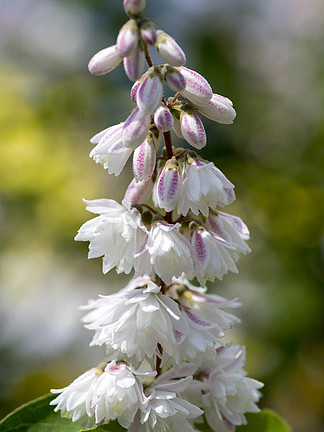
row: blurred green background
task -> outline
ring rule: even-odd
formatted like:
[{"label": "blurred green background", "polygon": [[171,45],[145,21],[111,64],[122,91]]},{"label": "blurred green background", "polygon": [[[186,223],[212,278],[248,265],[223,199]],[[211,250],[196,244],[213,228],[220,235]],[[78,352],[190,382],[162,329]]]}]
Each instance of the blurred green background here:
[{"label": "blurred green background", "polygon": [[[209,142],[202,155],[216,164],[236,186],[237,200],[227,211],[241,216],[250,228],[252,253],[239,262],[240,275],[227,275],[223,281],[210,285],[211,290],[229,297],[239,296],[243,303],[240,313],[243,322],[228,337],[247,346],[248,358],[247,369],[252,376],[265,382],[261,406],[274,408],[287,418],[296,432],[323,432],[324,383],[322,327],[323,307],[323,179],[324,157],[324,4],[322,0],[243,0],[148,0],[147,14],[158,26],[174,36],[187,53],[187,66],[200,72],[208,79],[215,91],[232,99],[238,115],[233,126],[222,126],[205,119]],[[87,70],[87,62],[96,51],[114,43],[119,28],[125,21],[121,0],[0,0],[1,106],[0,189],[1,271],[0,312],[1,325],[0,348],[0,411],[1,417],[20,404],[69,383],[84,370],[103,360],[104,350],[87,347],[92,335],[82,327],[78,307],[89,299],[122,287],[130,278],[112,272],[102,276],[100,259],[87,261],[87,243],[74,243],[73,238],[81,224],[90,217],[80,199],[108,197],[120,200],[132,176],[129,163],[119,179],[112,177],[87,157],[90,150],[89,138],[97,132],[126,118],[133,106],[129,98],[130,83],[120,67],[105,77],[92,77]]]}]

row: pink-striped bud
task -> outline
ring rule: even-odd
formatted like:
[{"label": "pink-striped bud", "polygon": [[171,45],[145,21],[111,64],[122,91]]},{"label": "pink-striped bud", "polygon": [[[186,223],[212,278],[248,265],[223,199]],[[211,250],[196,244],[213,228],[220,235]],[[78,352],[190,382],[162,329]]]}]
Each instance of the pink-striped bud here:
[{"label": "pink-striped bud", "polygon": [[161,57],[165,62],[170,64],[174,66],[183,66],[186,62],[186,58],[185,54],[181,48],[177,43],[171,36],[164,32],[158,29],[157,34],[157,38],[156,47]]},{"label": "pink-striped bud", "polygon": [[142,39],[148,44],[151,45],[155,45],[155,44],[157,40],[157,33],[156,28],[153,22],[147,18],[143,18],[140,22],[139,26]]},{"label": "pink-striped bud", "polygon": [[181,67],[180,70],[185,79],[186,83],[185,89],[181,91],[182,96],[188,99],[195,104],[206,104],[212,98],[213,94],[212,89],[210,85],[204,77],[198,73],[185,67]]},{"label": "pink-striped bud", "polygon": [[176,208],[181,192],[181,180],[179,167],[175,157],[167,161],[155,185],[153,193],[153,199],[156,206],[164,209],[168,212]]},{"label": "pink-striped bud", "polygon": [[180,70],[180,69],[168,65],[164,67],[163,66],[162,73],[163,79],[165,80],[170,89],[176,92],[180,92],[185,89],[186,83],[186,81]]},{"label": "pink-striped bud", "polygon": [[118,54],[122,57],[128,56],[135,48],[138,42],[138,29],[137,24],[135,20],[131,19],[120,29],[117,39],[117,44],[116,42]]},{"label": "pink-striped bud", "polygon": [[139,108],[144,114],[148,114],[152,115],[155,111],[161,102],[163,94],[163,90],[162,79],[159,69],[152,67],[147,73],[144,78],[139,87],[136,94],[136,102]]},{"label": "pink-striped bud", "polygon": [[147,135],[151,120],[150,115],[146,115],[141,112],[137,106],[126,120],[124,124],[122,138],[124,146],[130,148],[135,148],[143,142]]},{"label": "pink-striped bud", "polygon": [[132,15],[136,15],[138,14],[145,8],[146,4],[146,0],[124,0],[124,4],[123,2],[125,12],[128,14]]},{"label": "pink-striped bud", "polygon": [[148,135],[146,139],[140,146],[135,149],[133,156],[133,171],[136,181],[146,181],[151,177],[153,173],[155,168],[156,158],[156,152],[154,142],[152,136]]},{"label": "pink-striped bud", "polygon": [[135,81],[139,79],[142,75],[144,71],[145,67],[145,55],[143,49],[139,43],[136,48],[131,52],[129,56],[125,57],[123,61],[124,65],[124,69],[126,74],[131,81]]},{"label": "pink-striped bud", "polygon": [[122,62],[122,58],[119,56],[116,44],[100,51],[92,57],[88,65],[88,69],[92,75],[102,75],[108,73],[114,69]]},{"label": "pink-striped bud", "polygon": [[230,100],[217,94],[213,94],[213,96],[207,104],[199,105],[197,104],[199,110],[203,115],[212,120],[222,124],[232,124],[236,116],[236,113]]},{"label": "pink-striped bud", "polygon": [[194,109],[187,105],[183,105],[181,109],[180,119],[181,129],[182,134],[185,140],[193,147],[197,149],[201,149],[206,146],[206,133],[203,124],[201,120]]},{"label": "pink-striped bud", "polygon": [[136,94],[139,87],[141,83],[140,81],[136,81],[133,85],[130,92],[130,97],[132,101],[136,104]]},{"label": "pink-striped bud", "polygon": [[157,109],[155,112],[154,117],[154,122],[157,128],[162,131],[165,132],[171,130],[174,124],[174,120],[172,115],[169,109],[163,104],[161,104]]},{"label": "pink-striped bud", "polygon": [[152,192],[153,188],[153,183],[152,179],[147,180],[149,181],[145,181],[137,182],[134,178],[127,189],[124,197],[126,201],[133,205],[136,204],[142,204],[146,202],[149,198]]}]

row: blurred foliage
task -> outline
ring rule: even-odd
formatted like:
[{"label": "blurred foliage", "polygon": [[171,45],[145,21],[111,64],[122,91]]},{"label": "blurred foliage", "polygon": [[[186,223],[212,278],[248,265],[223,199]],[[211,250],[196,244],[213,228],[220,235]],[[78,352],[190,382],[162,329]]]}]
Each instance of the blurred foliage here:
[{"label": "blurred foliage", "polygon": [[[209,142],[202,155],[216,164],[236,186],[237,200],[228,211],[243,217],[250,229],[252,254],[239,262],[240,275],[231,275],[209,287],[227,297],[240,296],[244,305],[241,311],[242,325],[233,331],[235,342],[247,344],[248,357],[247,369],[252,376],[265,382],[261,405],[276,409],[289,421],[296,432],[324,430],[321,415],[324,403],[323,340],[323,241],[324,97],[322,41],[324,33],[323,4],[316,0],[309,7],[301,2],[257,1],[168,1],[164,11],[158,9],[158,3],[148,0],[148,13],[157,24],[176,36],[187,52],[188,66],[201,72],[211,82],[214,91],[232,98],[238,114],[233,126],[217,125],[205,119]],[[87,298],[129,279],[112,273],[104,277],[100,271],[100,260],[86,261],[87,244],[74,244],[73,238],[78,228],[87,218],[81,198],[109,197],[120,200],[131,175],[129,167],[118,179],[108,177],[104,171],[88,159],[89,138],[98,131],[126,118],[132,106],[128,96],[130,84],[119,68],[106,77],[94,78],[87,73],[85,64],[94,52],[113,43],[119,28],[125,20],[120,1],[74,0],[68,3],[58,0],[49,2],[43,17],[48,28],[29,43],[30,29],[38,30],[40,1],[33,0],[20,21],[14,19],[19,10],[8,2],[2,32],[1,88],[0,133],[2,144],[0,148],[1,294],[0,316],[5,328],[5,337],[0,340],[1,366],[1,414],[5,414],[21,403],[48,391],[50,387],[64,386],[82,372],[86,361],[92,361],[87,344],[90,337],[76,320],[80,333],[73,333],[55,354],[42,347],[28,351],[24,348],[12,336],[28,325],[28,319],[19,319],[23,297],[33,297],[35,312],[43,307],[50,323],[54,313],[40,302],[50,293],[59,306],[69,291]],[[59,30],[54,26],[63,15],[66,22]],[[46,45],[46,51],[38,50],[37,41]],[[61,32],[62,41],[58,48],[56,39]],[[69,314],[64,312],[61,318],[63,325]],[[9,320],[13,312],[18,319]]]}]

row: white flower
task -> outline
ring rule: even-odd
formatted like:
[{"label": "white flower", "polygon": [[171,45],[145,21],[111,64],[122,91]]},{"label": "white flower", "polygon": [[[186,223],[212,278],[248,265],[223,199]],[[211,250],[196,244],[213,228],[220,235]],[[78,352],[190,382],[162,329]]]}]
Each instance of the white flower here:
[{"label": "white flower", "polygon": [[131,81],[135,81],[140,79],[140,78],[144,72],[145,68],[145,56],[144,51],[141,45],[142,44],[138,44],[130,53],[129,55],[124,57],[123,62],[125,72],[127,76]]},{"label": "white flower", "polygon": [[92,369],[86,372],[74,381],[67,387],[57,390],[51,390],[52,393],[61,393],[58,397],[51,401],[51,405],[57,405],[55,411],[61,410],[61,416],[71,418],[73,422],[79,421],[88,427],[93,425],[94,423],[99,424],[117,419],[120,424],[124,427],[128,427],[133,421],[138,408],[142,403],[144,395],[141,383],[136,378],[134,374],[125,364],[121,363],[118,364],[114,361],[107,364],[104,369],[100,367]]},{"label": "white flower", "polygon": [[224,206],[232,203],[235,199],[234,186],[225,176],[212,162],[206,163],[197,159],[189,158],[183,167],[182,176],[182,191],[177,210],[178,214],[187,215],[190,210],[197,216],[200,211],[204,216],[208,216],[209,211],[209,207],[214,209],[218,206]]},{"label": "white flower", "polygon": [[[245,348],[238,345],[227,347],[222,347],[218,349],[214,356],[210,357],[207,362],[198,372],[201,378],[202,382],[193,382],[192,390],[196,395],[195,402],[204,409],[207,421],[214,432],[227,432],[234,431],[235,426],[246,424],[246,419],[244,414],[247,412],[256,412],[260,411],[256,404],[259,400],[261,395],[258,389],[264,386],[262,383],[256,380],[246,377],[246,373],[243,369],[246,358]],[[200,403],[196,400],[200,398]],[[190,389],[187,395],[189,397]]]},{"label": "white flower", "polygon": [[152,270],[168,285],[172,282],[172,276],[179,277],[184,273],[191,279],[193,275],[194,268],[193,263],[193,252],[189,241],[180,233],[179,229],[181,225],[179,223],[171,224],[170,224],[161,221],[152,223],[147,245],[147,252],[143,255],[143,259],[145,259],[148,253],[151,266],[151,271],[146,271],[145,273],[150,275]]},{"label": "white flower", "polygon": [[212,232],[200,227],[194,231],[191,239],[191,243],[194,249],[196,257],[196,275],[199,282],[204,287],[207,280],[213,281],[216,277],[222,281],[223,276],[230,271],[234,273],[239,273],[233,259],[229,252],[230,249],[234,249],[235,247],[219,236]]},{"label": "white flower", "polygon": [[[157,344],[160,344],[164,352],[172,357],[177,347],[177,343],[174,332],[183,332],[184,324],[182,320],[182,315],[176,302],[160,292],[160,288],[156,284],[149,280],[145,287],[130,290],[127,288],[121,292],[107,296],[102,296],[98,299],[81,308],[90,311],[83,319],[88,329],[96,331],[94,337],[90,345],[107,345],[107,355],[110,355],[116,350],[126,354],[129,358],[134,357],[140,362],[146,358],[154,363],[157,352]],[[136,279],[131,285],[136,286]]]},{"label": "white flower", "polygon": [[167,293],[173,298],[177,300],[181,305],[190,310],[191,313],[198,314],[204,320],[208,321],[214,325],[213,331],[216,337],[220,338],[224,336],[224,331],[231,328],[234,323],[240,322],[240,319],[231,313],[227,312],[226,309],[231,309],[240,307],[241,305],[236,298],[231,300],[229,300],[217,295],[204,293],[204,289],[191,284],[184,277],[180,279],[173,279],[172,284]]},{"label": "white flower", "polygon": [[142,143],[145,139],[148,133],[151,119],[151,115],[143,114],[137,106],[126,120],[123,127],[122,139],[124,146],[133,149],[133,150]]},{"label": "white flower", "polygon": [[100,200],[85,201],[88,211],[99,215],[99,216],[86,222],[81,227],[75,239],[78,241],[90,241],[88,258],[92,258],[104,256],[103,263],[103,272],[106,273],[116,266],[117,272],[122,272],[129,273],[133,266],[136,267],[137,254],[140,254],[146,242],[148,233],[141,221],[141,217],[139,213],[136,209],[130,207],[125,200],[122,206],[115,201],[107,199],[98,199]]},{"label": "white flower", "polygon": [[133,150],[132,148],[125,147],[122,140],[122,137],[124,122],[104,130],[96,135],[90,140],[92,144],[97,144],[90,153],[89,156],[94,159],[96,163],[102,164],[105,169],[107,169],[109,174],[115,174],[115,177],[119,175],[124,167]]},{"label": "white flower", "polygon": [[227,242],[227,244],[231,244],[232,248],[227,250],[235,262],[238,260],[241,254],[246,254],[252,251],[251,250],[244,240],[249,240],[250,237],[248,228],[243,222],[241,218],[222,212],[218,211],[216,215],[214,212],[210,213],[206,222],[205,226]]},{"label": "white flower", "polygon": [[192,425],[188,422],[192,419],[196,418],[202,414],[202,410],[181,397],[179,395],[188,385],[192,378],[191,376],[183,379],[171,381],[163,381],[163,375],[156,380],[155,384],[149,387],[145,391],[146,398],[142,406],[138,412],[134,422],[127,431],[130,432],[163,432],[167,431],[188,432],[194,432]]},{"label": "white flower", "polygon": [[158,129],[164,132],[171,130],[174,124],[174,120],[172,115],[169,109],[163,104],[161,104],[157,109],[155,112],[154,117],[154,122],[155,124]]}]

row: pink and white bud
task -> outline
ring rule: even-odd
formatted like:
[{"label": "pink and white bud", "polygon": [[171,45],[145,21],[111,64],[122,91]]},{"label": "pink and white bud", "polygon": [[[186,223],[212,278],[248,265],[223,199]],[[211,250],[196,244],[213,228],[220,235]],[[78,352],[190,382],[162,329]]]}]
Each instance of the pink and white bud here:
[{"label": "pink and white bud", "polygon": [[180,92],[185,98],[189,99],[192,103],[197,104],[207,104],[210,99],[212,98],[213,94],[212,89],[210,85],[206,79],[201,75],[195,71],[189,69],[185,67],[181,67],[180,70],[185,79],[186,83],[185,89]]},{"label": "pink and white bud", "polygon": [[137,24],[135,20],[131,19],[120,29],[117,39],[117,44],[116,42],[118,54],[122,57],[128,56],[135,48],[138,42],[138,29]]},{"label": "pink and white bud", "polygon": [[130,92],[130,97],[132,101],[136,104],[136,95],[139,87],[141,83],[140,81],[136,81],[133,85]]},{"label": "pink and white bud", "polygon": [[129,56],[124,57],[123,63],[124,65],[124,69],[127,76],[131,81],[135,81],[139,79],[142,75],[144,73],[145,65],[145,55],[142,47],[138,44],[136,48],[131,52]]},{"label": "pink and white bud", "polygon": [[181,139],[184,139],[184,137],[181,130],[181,125],[180,120],[177,115],[176,116],[173,110],[172,113],[174,121],[173,130],[177,136]]},{"label": "pink and white bud", "polygon": [[185,89],[186,84],[186,80],[185,79],[179,68],[171,67],[173,66],[166,65],[162,70],[162,74],[163,78],[166,82],[170,89],[176,92],[180,92]]},{"label": "pink and white bud", "polygon": [[140,33],[142,38],[147,44],[151,45],[155,45],[155,44],[157,40],[157,33],[156,28],[152,21],[151,21],[147,19],[142,19],[140,23]]},{"label": "pink and white bud", "polygon": [[146,181],[151,178],[155,168],[156,160],[156,151],[153,139],[152,137],[148,136],[139,147],[136,148],[133,155],[133,171],[135,179],[139,182]]},{"label": "pink and white bud", "polygon": [[162,79],[160,72],[158,68],[151,68],[147,73],[144,78],[139,87],[136,94],[136,102],[141,112],[148,114],[153,115],[158,106],[160,105],[163,94],[163,90]]},{"label": "pink and white bud", "polygon": [[157,109],[155,112],[154,117],[154,122],[157,128],[162,131],[165,132],[171,130],[174,124],[174,120],[172,115],[169,109],[163,104],[161,104]]},{"label": "pink and white bud", "polygon": [[136,15],[140,13],[146,6],[146,0],[124,0],[124,4],[123,2],[125,12],[128,14],[132,15]]},{"label": "pink and white bud", "polygon": [[92,75],[102,75],[107,73],[111,71],[117,67],[122,61],[122,57],[118,53],[116,44],[100,51],[92,57],[88,65],[88,69]]},{"label": "pink and white bud", "polygon": [[176,160],[177,159],[173,158],[167,161],[155,185],[153,195],[153,200],[156,206],[164,209],[168,212],[176,208],[181,192],[181,182],[180,171]]},{"label": "pink and white bud", "polygon": [[145,181],[137,182],[136,179],[133,179],[127,189],[124,197],[126,201],[133,205],[136,204],[144,204],[149,198],[152,192],[153,188],[153,182],[151,178],[149,180]]},{"label": "pink and white bud", "polygon": [[209,100],[207,104],[201,105],[197,104],[199,111],[206,117],[221,124],[232,124],[236,116],[236,113],[233,107],[232,102],[228,99],[216,94],[213,94],[213,97]]},{"label": "pink and white bud", "polygon": [[182,134],[185,140],[193,147],[197,149],[201,149],[206,146],[206,140],[207,142],[206,133],[203,124],[201,120],[194,109],[191,108],[186,105],[181,108],[180,121]]},{"label": "pink and white bud", "polygon": [[164,32],[158,29],[157,34],[157,38],[156,47],[159,54],[164,61],[174,66],[183,66],[186,62],[186,58],[185,54],[181,48],[177,43],[171,36]]},{"label": "pink and white bud", "polygon": [[131,148],[135,148],[141,144],[147,136],[151,120],[150,115],[143,114],[137,106],[126,120],[124,124],[122,137],[123,143],[126,147]]}]

